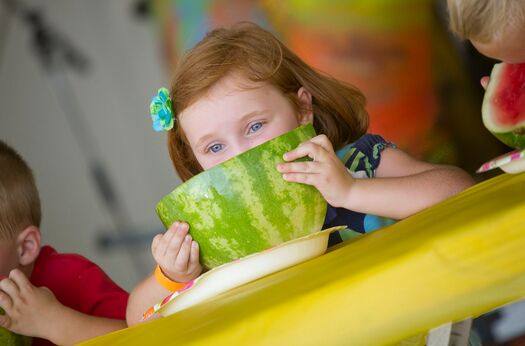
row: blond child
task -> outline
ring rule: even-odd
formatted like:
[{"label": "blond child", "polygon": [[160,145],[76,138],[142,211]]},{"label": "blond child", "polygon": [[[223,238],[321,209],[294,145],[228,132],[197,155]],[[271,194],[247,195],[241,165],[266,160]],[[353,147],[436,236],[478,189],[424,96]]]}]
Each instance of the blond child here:
[{"label": "blond child", "polygon": [[[525,63],[525,23],[525,1],[521,0],[447,0],[449,16],[449,25],[453,33],[462,39],[470,40],[473,46],[483,55],[508,63]],[[482,86],[486,88],[488,81],[488,77],[483,77],[481,81]]]},{"label": "blond child", "polygon": [[41,210],[39,196],[32,172],[26,163],[17,152],[0,140],[0,307],[5,311],[5,315],[0,316],[0,326],[18,334],[33,337],[33,345],[72,345],[87,339],[126,327],[125,315],[128,293],[112,282],[108,276],[96,265],[80,255],[57,253],[51,246],[41,246],[41,234],[40,230]]},{"label": "blond child", "polygon": [[[313,123],[318,135],[284,156],[285,162],[276,167],[287,181],[312,185],[318,189],[330,205],[324,225],[345,224],[355,230],[366,232],[367,214],[397,219],[402,219],[455,194],[472,184],[472,178],[459,168],[432,164],[416,160],[379,136],[367,134],[368,118],[365,108],[365,98],[359,90],[318,72],[306,64],[270,33],[253,24],[241,23],[229,29],[217,29],[211,32],[184,57],[175,73],[170,92],[171,101],[161,93],[154,101],[159,104],[166,100],[166,106],[153,115],[155,129],[168,129],[168,148],[176,170],[183,181],[251,148],[306,123]],[[196,278],[203,271],[199,261],[199,246],[188,233],[189,227],[185,222],[176,222],[166,233],[155,237],[152,244],[153,255],[160,269],[137,286],[131,294],[127,312],[127,320],[130,325],[140,322],[144,311],[170,293],[168,289]],[[313,160],[308,162],[291,162],[306,155]],[[174,285],[165,285],[166,279]]]}]

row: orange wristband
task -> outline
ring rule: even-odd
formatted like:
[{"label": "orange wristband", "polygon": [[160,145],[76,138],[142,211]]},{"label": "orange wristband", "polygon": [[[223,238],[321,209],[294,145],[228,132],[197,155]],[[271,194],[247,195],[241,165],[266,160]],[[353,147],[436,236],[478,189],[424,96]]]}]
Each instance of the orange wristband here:
[{"label": "orange wristband", "polygon": [[189,283],[180,283],[173,281],[164,274],[161,269],[159,265],[157,265],[154,274],[156,281],[162,286],[168,290],[174,292],[179,290],[185,287]]}]

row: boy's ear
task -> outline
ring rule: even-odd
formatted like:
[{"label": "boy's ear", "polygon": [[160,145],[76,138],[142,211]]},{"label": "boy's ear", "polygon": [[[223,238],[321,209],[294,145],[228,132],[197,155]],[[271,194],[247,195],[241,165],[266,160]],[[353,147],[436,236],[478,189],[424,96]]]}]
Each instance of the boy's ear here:
[{"label": "boy's ear", "polygon": [[309,123],[313,123],[313,116],[312,97],[311,93],[303,87],[298,90],[297,94],[300,104],[301,104],[300,113],[298,116],[299,123],[302,125]]},{"label": "boy's ear", "polygon": [[39,228],[32,225],[27,227],[22,231],[18,235],[16,244],[17,248],[18,260],[20,265],[25,266],[32,264],[35,261],[39,254],[41,246],[41,234]]}]

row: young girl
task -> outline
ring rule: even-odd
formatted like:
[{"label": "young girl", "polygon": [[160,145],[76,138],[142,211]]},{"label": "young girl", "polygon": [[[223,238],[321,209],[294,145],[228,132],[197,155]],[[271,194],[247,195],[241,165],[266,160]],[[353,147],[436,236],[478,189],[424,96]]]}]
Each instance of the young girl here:
[{"label": "young girl", "polygon": [[[251,148],[306,123],[312,123],[319,135],[284,156],[285,162],[276,167],[287,181],[312,185],[320,191],[330,206],[324,226],[347,224],[351,229],[366,232],[367,214],[397,219],[402,219],[455,194],[472,184],[471,177],[458,168],[434,165],[416,160],[384,140],[379,136],[365,134],[368,124],[364,97],[360,91],[316,71],[301,60],[270,33],[250,23],[243,23],[230,29],[218,29],[211,32],[183,58],[175,74],[170,93],[171,103],[162,92],[152,105],[154,119],[156,128],[168,127],[168,146],[176,171],[184,181],[199,173]],[[156,273],[139,284],[131,294],[127,311],[127,320],[130,325],[140,322],[142,313],[178,287],[195,278],[201,273],[198,244],[188,235],[189,225],[177,222],[165,233],[154,238],[152,244],[153,255],[158,265]],[[306,155],[313,161],[303,162],[291,162]],[[173,118],[168,116],[172,108]],[[338,150],[339,158],[333,148]]]}]

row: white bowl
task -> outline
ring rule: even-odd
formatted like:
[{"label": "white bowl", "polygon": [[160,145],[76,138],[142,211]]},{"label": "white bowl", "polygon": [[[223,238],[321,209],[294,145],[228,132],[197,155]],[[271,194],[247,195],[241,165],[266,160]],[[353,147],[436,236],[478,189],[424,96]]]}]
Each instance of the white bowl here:
[{"label": "white bowl", "polygon": [[163,316],[167,316],[207,300],[222,293],[262,277],[321,255],[326,251],[328,242],[329,234],[335,231],[346,228],[345,226],[338,226],[307,235],[287,242],[261,252],[256,253],[217,267],[205,273],[188,285],[187,289],[173,293],[153,308],[152,312],[158,312]]}]

